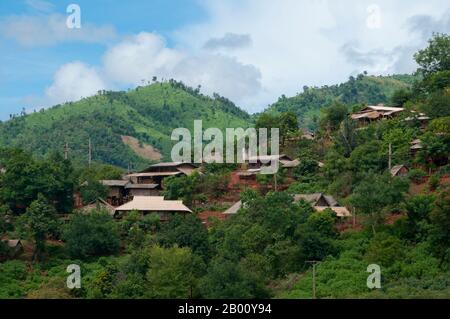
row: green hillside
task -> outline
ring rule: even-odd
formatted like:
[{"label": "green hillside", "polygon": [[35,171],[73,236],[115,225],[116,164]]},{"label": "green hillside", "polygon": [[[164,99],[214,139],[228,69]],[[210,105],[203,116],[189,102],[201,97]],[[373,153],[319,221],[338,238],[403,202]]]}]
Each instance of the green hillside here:
[{"label": "green hillside", "polygon": [[413,84],[415,77],[410,75],[376,76],[365,76],[362,74],[357,77],[352,77],[346,82],[341,84],[321,87],[305,87],[303,92],[293,97],[288,98],[284,96],[280,97],[278,101],[269,107],[268,112],[280,112],[293,111],[299,118],[302,126],[308,127],[312,129],[316,128],[316,120],[320,113],[320,109],[328,106],[334,101],[338,101],[348,105],[362,103],[374,104],[383,103],[388,103],[391,96],[397,89],[406,89]]},{"label": "green hillside", "polygon": [[[64,145],[68,142],[70,159],[87,162],[88,154],[88,142],[90,137],[93,149],[93,160],[123,167],[127,167],[130,163],[135,167],[141,167],[152,159],[142,155],[142,150],[154,148],[156,154],[161,153],[164,159],[169,159],[172,143],[170,136],[173,129],[179,127],[193,128],[193,120],[203,119],[203,127],[217,127],[221,129],[228,127],[247,127],[249,120],[249,115],[235,106],[231,101],[217,95],[212,98],[203,95],[179,82],[171,81],[163,83],[157,83],[126,92],[116,92],[104,91],[95,96],[57,106],[31,114],[20,116],[0,124],[0,144],[4,146],[14,146],[43,155],[52,150],[64,151]],[[122,141],[125,135],[138,140],[140,150],[134,150]]]}]

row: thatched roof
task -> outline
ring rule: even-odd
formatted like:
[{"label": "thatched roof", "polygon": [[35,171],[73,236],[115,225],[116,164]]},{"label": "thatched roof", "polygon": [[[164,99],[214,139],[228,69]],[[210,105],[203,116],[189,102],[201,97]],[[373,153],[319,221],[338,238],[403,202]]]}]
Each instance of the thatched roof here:
[{"label": "thatched roof", "polygon": [[303,200],[309,203],[314,206],[316,206],[318,202],[322,199],[327,203],[329,207],[332,207],[339,206],[337,202],[333,197],[328,195],[324,195],[323,193],[313,193],[311,194],[298,194],[294,195],[294,201],[297,202],[301,200]]},{"label": "thatched roof", "polygon": [[395,165],[397,166],[393,166],[390,171],[392,176],[397,176],[397,175],[403,167],[404,168],[409,169],[404,165]]}]

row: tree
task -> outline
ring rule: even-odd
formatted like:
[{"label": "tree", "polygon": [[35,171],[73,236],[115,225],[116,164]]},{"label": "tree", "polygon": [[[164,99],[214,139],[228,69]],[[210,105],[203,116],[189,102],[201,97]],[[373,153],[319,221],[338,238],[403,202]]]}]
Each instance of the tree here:
[{"label": "tree", "polygon": [[55,209],[42,194],[39,194],[37,200],[33,201],[24,214],[18,218],[18,223],[20,231],[24,236],[33,240],[35,247],[33,254],[32,259],[39,261],[41,256],[45,251],[45,241],[52,235],[57,234],[60,225],[57,220]]},{"label": "tree", "polygon": [[379,233],[372,239],[365,254],[365,258],[369,263],[373,263],[378,264],[382,267],[389,267],[393,265],[396,261],[401,259],[404,255],[405,248],[401,240],[396,237],[388,235],[385,233]]},{"label": "tree", "polygon": [[193,253],[201,257],[206,261],[210,255],[210,249],[208,239],[208,232],[198,217],[191,214],[186,216],[182,216],[175,214],[167,224],[163,225],[160,231],[157,235],[157,239],[161,246],[166,247],[171,247],[175,245],[182,247],[190,247]]},{"label": "tree", "polygon": [[334,213],[330,210],[325,210],[325,211],[312,214],[308,218],[306,222],[298,227],[296,234],[299,238],[299,243],[301,251],[302,261],[310,260],[321,260],[327,256],[335,254],[337,252],[334,244],[334,240],[337,236],[337,233],[334,227],[335,221]]},{"label": "tree", "polygon": [[408,189],[409,184],[406,180],[399,178],[392,178],[388,172],[383,175],[378,175],[373,173],[369,173],[364,178],[360,184],[355,189],[350,201],[353,206],[361,213],[369,217],[368,219],[368,223],[375,235],[377,227],[383,223],[385,209],[395,209],[395,206],[401,203],[404,198],[404,194]]},{"label": "tree", "polygon": [[197,276],[196,271],[198,268],[198,261],[188,248],[180,248],[176,247],[168,248],[162,248],[157,246],[148,249],[149,261],[149,267],[145,277],[147,281],[146,290],[144,294],[145,298],[160,298],[158,299],[177,298],[186,299],[192,297],[197,284]]},{"label": "tree", "polygon": [[16,213],[22,213],[37,197],[39,193],[43,194],[48,200],[55,204],[56,209],[61,212],[68,212],[72,209],[74,181],[72,167],[69,161],[65,160],[59,154],[54,153],[44,160],[36,160],[29,154],[23,151],[15,149],[0,150],[0,161],[5,169],[5,173],[0,176],[0,199],[12,209]]},{"label": "tree", "polygon": [[422,106],[422,110],[429,116],[433,118],[443,117],[446,116],[450,116],[450,107],[449,109],[450,101],[450,93],[444,90],[440,91],[437,91],[430,94],[427,99],[426,103]]},{"label": "tree", "polygon": [[426,77],[434,73],[441,71],[450,70],[450,36],[446,34],[434,33],[432,38],[428,42],[428,47],[417,52],[414,57],[419,66],[418,72]]},{"label": "tree", "polygon": [[435,202],[434,207],[430,215],[430,219],[431,227],[429,237],[431,244],[432,250],[436,257],[439,258],[441,264],[445,262],[450,262],[450,191],[446,190],[439,195]]},{"label": "tree", "polygon": [[108,194],[108,188],[104,185],[99,182],[99,180],[89,179],[82,184],[80,188],[80,193],[83,203],[88,204],[93,202],[100,198],[105,198]]},{"label": "tree", "polygon": [[321,121],[321,126],[326,132],[334,131],[339,128],[342,121],[347,117],[348,113],[348,107],[340,103],[335,102],[333,105],[325,109],[322,116]]},{"label": "tree", "polygon": [[432,210],[435,199],[434,195],[418,195],[410,198],[405,202],[405,208],[407,213],[406,230],[405,236],[409,239],[413,241],[420,241],[424,240],[428,233],[429,224],[430,218],[430,214]]},{"label": "tree", "polygon": [[391,104],[396,107],[403,107],[406,102],[411,99],[412,95],[411,92],[405,89],[399,89],[395,91],[394,92],[390,99]]},{"label": "tree", "polygon": [[279,123],[280,121],[280,126],[281,144],[284,145],[285,141],[288,136],[297,132],[299,127],[298,124],[298,120],[296,115],[292,112],[285,112],[280,115]]},{"label": "tree", "polygon": [[380,172],[385,168],[387,168],[387,154],[383,154],[380,150],[383,148],[381,144],[378,140],[374,140],[367,143],[363,144],[359,146],[351,153],[350,158],[350,164],[353,171],[357,173],[362,171],[365,175],[368,171]]},{"label": "tree", "polygon": [[217,299],[245,299],[268,298],[269,294],[264,285],[264,280],[259,276],[257,272],[253,272],[245,267],[246,263],[239,263],[220,257],[216,257],[209,265],[207,274],[201,279],[200,286],[200,290],[203,297]]},{"label": "tree", "polygon": [[66,242],[66,247],[68,251],[73,258],[78,258],[85,259],[92,256],[98,256],[112,254],[118,252],[120,244],[120,240],[116,225],[112,218],[107,211],[99,210],[93,210],[89,215],[81,214],[76,214],[72,215],[70,221],[65,230],[63,236]]}]

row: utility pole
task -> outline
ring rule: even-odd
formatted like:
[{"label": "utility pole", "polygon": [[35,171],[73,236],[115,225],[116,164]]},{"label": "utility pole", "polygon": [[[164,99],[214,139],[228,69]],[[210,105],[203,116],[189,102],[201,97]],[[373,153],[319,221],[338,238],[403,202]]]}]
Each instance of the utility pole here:
[{"label": "utility pole", "polygon": [[306,261],[306,263],[311,264],[312,264],[313,268],[312,288],[313,298],[314,299],[316,299],[316,265],[321,261],[313,260],[311,261]]},{"label": "utility pole", "polygon": [[389,158],[388,162],[389,172],[392,168],[392,145],[393,144],[389,143]]},{"label": "utility pole", "polygon": [[92,149],[91,140],[89,137],[89,146],[88,157],[88,161],[89,167],[91,167],[92,155]]},{"label": "utility pole", "polygon": [[68,153],[69,149],[67,141],[65,144],[64,151],[64,157],[66,161],[68,158]]}]

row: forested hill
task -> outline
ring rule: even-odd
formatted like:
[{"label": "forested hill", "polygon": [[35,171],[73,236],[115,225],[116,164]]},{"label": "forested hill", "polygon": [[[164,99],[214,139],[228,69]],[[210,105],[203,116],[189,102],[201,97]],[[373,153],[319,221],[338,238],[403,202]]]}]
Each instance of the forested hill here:
[{"label": "forested hill", "polygon": [[0,146],[16,146],[37,154],[45,154],[52,150],[63,152],[67,142],[69,147],[69,157],[76,162],[87,162],[89,137],[92,143],[92,160],[125,167],[131,163],[135,169],[153,160],[169,159],[172,142],[170,136],[173,129],[180,127],[192,128],[194,120],[203,119],[203,127],[247,127],[250,119],[249,115],[234,105],[231,101],[217,95],[212,98],[200,94],[198,89],[192,89],[179,82],[171,81],[162,83],[158,82],[126,92],[101,91],[98,95],[25,115],[15,116],[11,119],[0,124]]},{"label": "forested hill", "polygon": [[315,87],[303,87],[303,92],[293,97],[285,97],[284,95],[275,103],[268,108],[266,112],[284,112],[291,111],[295,113],[300,120],[302,126],[313,129],[316,127],[318,118],[320,113],[320,109],[329,106],[335,101],[348,105],[363,103],[371,104],[388,103],[390,98],[395,91],[401,89],[407,89],[413,84],[415,77],[411,75],[371,76],[361,74],[356,77],[350,77],[348,81],[337,85],[325,86],[319,88]]}]

